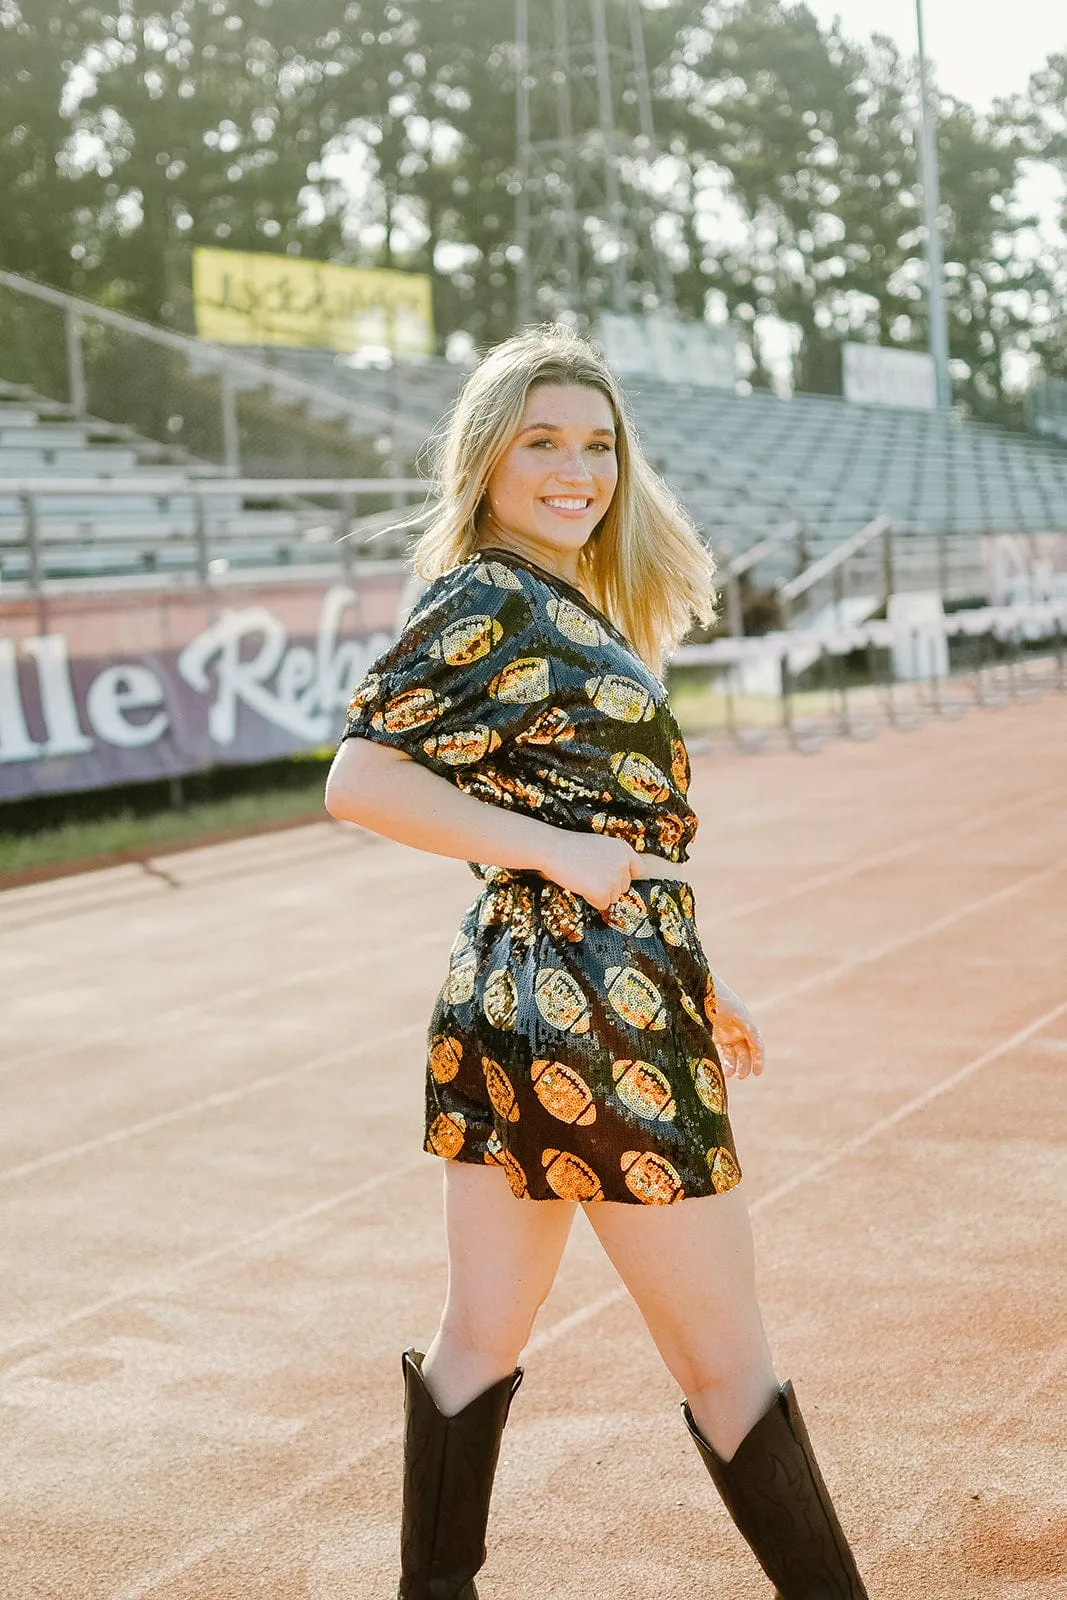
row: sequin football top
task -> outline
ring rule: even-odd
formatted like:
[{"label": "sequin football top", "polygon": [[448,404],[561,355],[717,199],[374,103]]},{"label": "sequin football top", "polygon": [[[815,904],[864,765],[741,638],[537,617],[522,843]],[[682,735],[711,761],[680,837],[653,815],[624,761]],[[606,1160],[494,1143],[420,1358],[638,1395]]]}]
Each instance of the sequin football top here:
[{"label": "sequin football top", "polygon": [[[412,610],[398,639],[377,660],[352,695],[342,739],[359,735],[401,750],[470,794],[566,829],[621,836],[636,850],[684,863],[698,821],[686,799],[690,775],[688,755],[665,689],[613,624],[575,587],[511,550],[488,547],[432,582]],[[472,862],[471,869],[481,879],[490,871]]]}]

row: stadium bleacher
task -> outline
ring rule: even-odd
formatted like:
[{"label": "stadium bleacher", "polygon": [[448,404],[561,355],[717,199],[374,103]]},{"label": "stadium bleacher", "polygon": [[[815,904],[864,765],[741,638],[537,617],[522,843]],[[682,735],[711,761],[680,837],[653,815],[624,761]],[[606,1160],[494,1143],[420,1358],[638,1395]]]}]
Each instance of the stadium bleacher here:
[{"label": "stadium bleacher", "polygon": [[[815,560],[880,516],[889,516],[901,563],[916,580],[948,582],[947,599],[967,600],[982,577],[977,535],[1067,531],[1067,451],[1056,441],[950,418],[925,410],[854,404],[829,396],[798,395],[787,401],[765,390],[743,395],[726,390],[636,378],[626,383],[645,452],[680,496],[713,545],[727,541],[734,556],[769,538],[780,548],[760,569],[767,581],[791,573],[801,561]],[[385,371],[358,367],[323,351],[276,351],[263,356],[305,378],[358,399],[400,409],[430,428],[457,394],[463,371],[444,359],[425,359]]]},{"label": "stadium bleacher", "polygon": [[[743,483],[761,496],[788,503],[828,544],[884,513],[902,534],[1048,531],[1067,527],[1067,452],[1041,441],[980,424],[959,422],[928,411],[854,404],[831,397],[799,395],[786,402],[762,390],[740,396],[721,390],[642,382],[633,399],[648,453],[662,457],[677,484],[699,501],[708,520],[718,516],[713,491],[717,482]],[[676,442],[685,436],[692,442],[680,448]]]},{"label": "stadium bleacher", "polygon": [[[29,560],[24,497],[5,491],[5,482],[48,481],[54,492],[35,496],[35,510],[47,547],[44,577],[108,576],[189,567],[189,549],[196,537],[196,505],[191,495],[172,492],[174,480],[186,470],[167,460],[164,448],[131,435],[129,430],[96,421],[72,421],[69,409],[11,385],[0,384],[0,575],[8,584],[28,578]],[[297,519],[289,512],[249,511],[237,495],[211,501],[218,537],[244,565],[276,561],[278,546],[297,535]],[[134,479],[143,485],[143,493],[108,493],[108,479]],[[220,470],[204,463],[196,468],[198,479],[225,478]],[[78,480],[78,491],[63,493],[63,480]]]},{"label": "stadium bleacher", "polygon": [[247,354],[258,362],[359,401],[417,421],[429,434],[457,395],[466,369],[442,357],[422,357],[385,367],[359,363],[327,351],[278,347],[248,347]]},{"label": "stadium bleacher", "polygon": [[[891,520],[896,583],[903,588],[934,587],[956,604],[981,598],[986,584],[981,535],[1067,532],[1067,449],[1054,438],[1013,433],[924,411],[853,404],[834,397],[801,395],[785,401],[766,391],[737,392],[639,378],[626,384],[646,454],[675,489],[715,548],[732,559],[766,546],[752,576],[765,588],[829,553],[879,517]],[[339,564],[361,554],[388,558],[403,554],[403,534],[337,549],[342,512],[337,496],[224,492],[225,468],[140,435],[123,422],[92,420],[22,384],[0,382],[0,579],[17,583],[31,575],[26,499],[13,486],[33,480],[39,574],[60,577],[155,574],[195,570],[207,535],[219,570]],[[314,350],[245,351],[237,389],[302,384],[321,415],[339,397],[341,426],[360,432],[359,415],[394,421],[397,437],[374,442],[398,459],[380,468],[409,464],[457,394],[465,369],[442,358],[426,358],[381,369]],[[378,498],[347,510],[360,538],[376,535],[410,507],[413,491],[397,492],[393,477]],[[850,561],[850,592],[874,595],[883,587],[882,552],[873,544]],[[187,370],[219,363],[217,347],[180,340]],[[283,392],[264,439],[291,436],[292,396]],[[71,314],[113,316],[49,292]],[[206,500],[182,490],[194,481],[216,489]],[[78,493],[61,492],[61,479],[78,481]],[[163,334],[143,328],[143,349]],[[123,337],[138,326],[123,318]]]},{"label": "stadium bleacher", "polygon": [[[75,420],[69,407],[37,396],[24,387],[0,383],[0,581],[9,595],[36,579],[140,579],[195,575],[205,562],[203,545],[208,544],[213,573],[336,568],[341,558],[336,540],[342,525],[365,532],[399,515],[393,486],[363,496],[362,518],[336,510],[309,479],[304,495],[298,482],[280,493],[272,485],[236,484],[222,468],[207,462],[192,463],[126,428],[92,419]],[[33,483],[32,514],[24,487]]]}]

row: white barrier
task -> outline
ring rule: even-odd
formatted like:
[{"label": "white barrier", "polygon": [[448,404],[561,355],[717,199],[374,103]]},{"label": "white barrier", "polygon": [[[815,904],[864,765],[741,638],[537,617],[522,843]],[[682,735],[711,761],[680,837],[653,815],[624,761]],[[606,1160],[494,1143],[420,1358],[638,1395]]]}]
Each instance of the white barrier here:
[{"label": "white barrier", "polygon": [[842,656],[871,647],[879,649],[907,649],[918,632],[925,636],[932,633],[943,638],[990,636],[1002,641],[1021,639],[1030,642],[1061,637],[1067,630],[1067,598],[1014,605],[970,608],[923,620],[921,627],[887,619],[877,619],[849,626],[802,632],[777,631],[751,637],[728,637],[701,644],[682,645],[672,656],[672,664],[681,667],[695,666],[742,667],[759,662],[786,662],[790,671],[797,671],[801,655],[807,665],[814,645],[820,655]]}]

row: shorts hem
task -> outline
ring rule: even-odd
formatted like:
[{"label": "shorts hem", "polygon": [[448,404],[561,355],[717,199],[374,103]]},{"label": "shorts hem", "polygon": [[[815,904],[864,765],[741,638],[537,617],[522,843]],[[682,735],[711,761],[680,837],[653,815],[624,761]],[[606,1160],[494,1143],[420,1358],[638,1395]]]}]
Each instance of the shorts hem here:
[{"label": "shorts hem", "polygon": [[721,1181],[717,1186],[709,1179],[706,1185],[690,1188],[668,1199],[645,1198],[624,1188],[622,1193],[601,1193],[587,1198],[558,1193],[545,1183],[535,1192],[526,1184],[521,1187],[515,1182],[506,1164],[497,1159],[487,1158],[476,1151],[461,1151],[450,1153],[434,1147],[427,1141],[422,1147],[424,1152],[449,1163],[502,1169],[515,1198],[534,1201],[570,1200],[574,1203],[585,1205],[611,1203],[632,1205],[644,1209],[659,1209],[681,1203],[687,1199],[709,1198],[729,1192],[740,1185],[744,1175],[735,1160],[736,1176],[730,1175],[729,1181]]}]

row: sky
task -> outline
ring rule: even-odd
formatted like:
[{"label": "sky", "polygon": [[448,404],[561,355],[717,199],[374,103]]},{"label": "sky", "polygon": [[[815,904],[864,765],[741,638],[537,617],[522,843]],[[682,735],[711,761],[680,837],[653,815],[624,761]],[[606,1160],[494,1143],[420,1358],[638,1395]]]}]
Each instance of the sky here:
[{"label": "sky", "polygon": [[[923,0],[926,51],[935,64],[939,87],[981,109],[988,109],[994,97],[1024,91],[1030,73],[1038,69],[1051,53],[1067,51],[1067,10],[1061,0],[1013,0],[1006,6],[999,0]],[[810,8],[824,25],[839,15],[845,35],[864,40],[874,31],[889,33],[908,56],[916,52],[915,0],[806,0]]]}]

